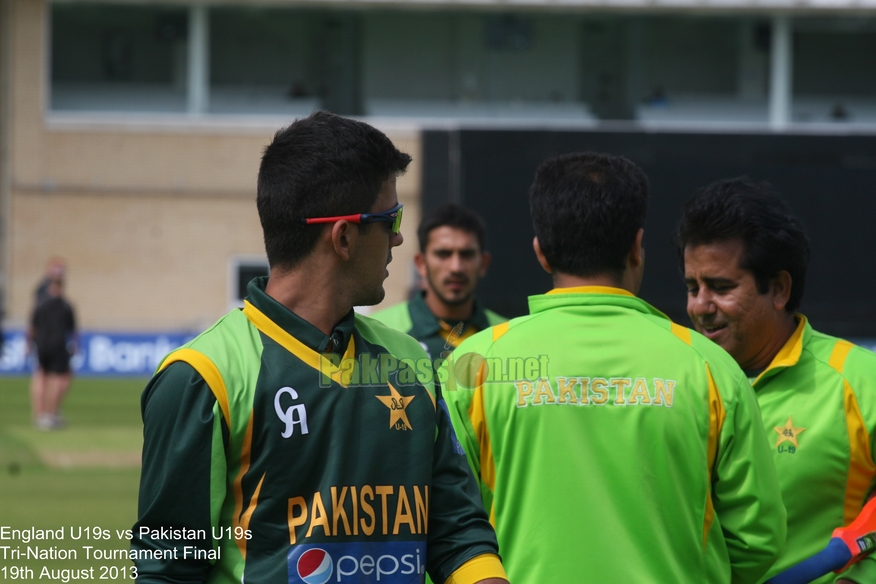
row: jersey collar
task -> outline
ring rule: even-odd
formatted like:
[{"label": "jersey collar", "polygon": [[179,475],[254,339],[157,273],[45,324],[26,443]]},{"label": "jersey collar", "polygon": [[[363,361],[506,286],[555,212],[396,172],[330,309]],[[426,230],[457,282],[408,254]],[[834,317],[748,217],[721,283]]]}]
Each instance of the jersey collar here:
[{"label": "jersey collar", "polygon": [[634,297],[634,294],[624,289],[606,286],[576,286],[578,287],[555,288],[547,292],[546,294],[609,294]]},{"label": "jersey collar", "polygon": [[[412,324],[410,335],[416,338],[426,338],[438,334],[441,327],[437,317],[430,310],[425,301],[425,291],[419,291],[409,302],[409,312]],[[485,311],[479,300],[475,297],[472,317],[464,322],[466,326],[473,325],[479,331],[489,328],[490,324]],[[449,322],[452,327],[457,323]]]},{"label": "jersey collar", "polygon": [[308,348],[319,353],[326,352],[331,346],[331,352],[338,354],[343,354],[348,345],[355,327],[355,318],[352,310],[336,324],[331,335],[327,335],[319,329],[266,294],[265,289],[268,277],[260,277],[252,280],[247,287],[247,302],[286,332],[302,343]]},{"label": "jersey collar", "polygon": [[580,287],[556,288],[544,294],[529,297],[529,307],[532,314],[563,306],[589,305],[596,306],[613,306],[622,307],[657,316],[669,320],[667,316],[642,299],[626,290],[620,288],[601,286],[584,286]]},{"label": "jersey collar", "polygon": [[795,317],[798,321],[797,327],[794,332],[782,348],[776,355],[771,362],[768,367],[757,376],[752,385],[756,386],[758,382],[766,377],[770,376],[782,369],[796,365],[800,358],[805,341],[808,337],[811,329],[805,316],[796,312]]}]

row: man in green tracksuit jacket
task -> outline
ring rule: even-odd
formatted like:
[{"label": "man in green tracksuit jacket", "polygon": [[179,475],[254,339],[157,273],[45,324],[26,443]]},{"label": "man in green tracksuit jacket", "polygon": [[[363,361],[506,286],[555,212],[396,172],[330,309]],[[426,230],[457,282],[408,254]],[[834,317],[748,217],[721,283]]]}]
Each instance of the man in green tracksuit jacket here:
[{"label": "man in green tracksuit jacket", "polygon": [[[836,527],[847,525],[857,516],[873,488],[876,472],[873,455],[876,426],[876,355],[849,342],[817,332],[797,310],[802,300],[810,247],[803,226],[769,185],[736,178],[711,184],[685,204],[676,239],[688,289],[688,312],[697,329],[729,352],[748,375],[755,390],[777,470],[788,517],[788,533],[785,551],[768,575],[774,575],[819,551],[826,545]],[[819,584],[856,582],[860,584],[876,582],[876,561],[871,556],[837,577],[832,574],[816,580]]]},{"label": "man in green tracksuit jacket", "polygon": [[643,171],[622,157],[579,152],[546,161],[539,169],[530,192],[537,260],[552,274],[555,288],[545,295],[530,297],[530,314],[473,336],[454,352],[441,377],[449,377],[445,393],[457,433],[481,486],[482,497],[496,530],[510,581],[576,584],[581,582],[754,583],[772,565],[785,539],[785,515],[753,392],[742,371],[724,351],[695,332],[677,325],[635,295],[641,283],[644,260],[642,242],[648,187]]},{"label": "man in green tracksuit jacket", "polygon": [[485,275],[492,257],[486,249],[486,227],[481,217],[470,209],[456,204],[447,204],[434,208],[425,214],[418,228],[419,251],[414,258],[424,288],[411,299],[370,315],[390,327],[408,334],[417,339],[437,365],[460,343],[477,332],[507,319],[483,307],[475,294],[478,281]]},{"label": "man in green tracksuit jacket", "polygon": [[413,339],[353,312],[352,307],[380,302],[392,248],[402,243],[396,177],[411,161],[382,134],[366,124],[319,112],[278,132],[264,153],[259,172],[257,202],[271,268],[269,277],[251,281],[243,310],[235,310],[185,346],[167,356],[143,394],[144,444],[138,520],[133,530],[132,552],[140,582],[174,582],[311,584],[344,583],[423,584],[427,570],[435,582],[454,584],[506,584],[494,535],[433,377],[431,361]]}]

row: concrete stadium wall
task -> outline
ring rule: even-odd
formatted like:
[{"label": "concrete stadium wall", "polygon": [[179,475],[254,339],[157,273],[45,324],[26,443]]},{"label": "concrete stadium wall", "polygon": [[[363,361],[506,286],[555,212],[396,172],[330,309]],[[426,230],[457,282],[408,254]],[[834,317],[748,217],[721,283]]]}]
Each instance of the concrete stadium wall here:
[{"label": "concrete stadium wall", "polygon": [[[42,0],[10,0],[8,111],[6,121],[9,157],[0,210],[6,227],[1,237],[7,326],[21,327],[29,317],[34,291],[49,257],[62,256],[69,264],[67,294],[76,307],[82,329],[137,331],[190,330],[202,329],[229,309],[229,262],[233,256],[263,256],[262,237],[255,206],[255,184],[260,154],[275,130],[292,120],[262,119],[254,122],[213,118],[139,118],[90,115],[62,116],[47,113],[47,4]],[[395,254],[384,305],[404,299],[409,290],[411,259],[416,247],[414,230],[419,218],[420,136],[415,129],[394,126],[383,128],[396,144],[415,158],[411,169],[398,183],[400,199],[406,204],[405,229],[409,241]]]}]

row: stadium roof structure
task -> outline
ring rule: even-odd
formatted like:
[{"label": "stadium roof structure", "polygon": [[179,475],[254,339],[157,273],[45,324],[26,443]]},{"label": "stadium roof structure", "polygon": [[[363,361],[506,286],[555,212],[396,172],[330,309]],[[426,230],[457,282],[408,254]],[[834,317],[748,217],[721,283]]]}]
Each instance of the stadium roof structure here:
[{"label": "stadium roof structure", "polygon": [[[653,11],[692,12],[736,12],[770,14],[867,13],[876,13],[876,0],[303,0],[232,0],[218,4],[229,3],[238,4],[325,7],[385,7],[414,9],[420,8],[494,9],[507,11],[522,10],[591,10],[648,12]],[[182,4],[199,4],[199,1],[178,0]]]},{"label": "stadium roof structure", "polygon": [[[595,11],[673,12],[714,14],[722,12],[772,15],[863,14],[876,14],[876,0],[208,0],[156,0],[150,3],[173,4],[192,6],[200,5],[273,6],[357,8],[373,7],[378,8],[413,9],[423,8],[472,9],[492,9],[505,11],[552,10],[574,11],[578,10]],[[93,2],[93,0],[55,0],[55,3]],[[117,0],[116,3],[144,4],[143,0]]]}]

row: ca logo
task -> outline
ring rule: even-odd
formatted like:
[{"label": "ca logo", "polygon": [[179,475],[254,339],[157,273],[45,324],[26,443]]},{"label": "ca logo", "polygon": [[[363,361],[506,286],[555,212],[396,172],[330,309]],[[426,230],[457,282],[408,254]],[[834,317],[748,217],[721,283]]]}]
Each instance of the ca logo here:
[{"label": "ca logo", "polygon": [[285,431],[281,434],[283,438],[288,438],[294,433],[295,425],[300,425],[301,435],[308,434],[306,407],[302,404],[291,405],[284,410],[281,405],[281,397],[286,393],[294,400],[298,399],[298,394],[292,387],[283,387],[277,391],[274,401],[275,410],[280,420],[286,424]]}]

